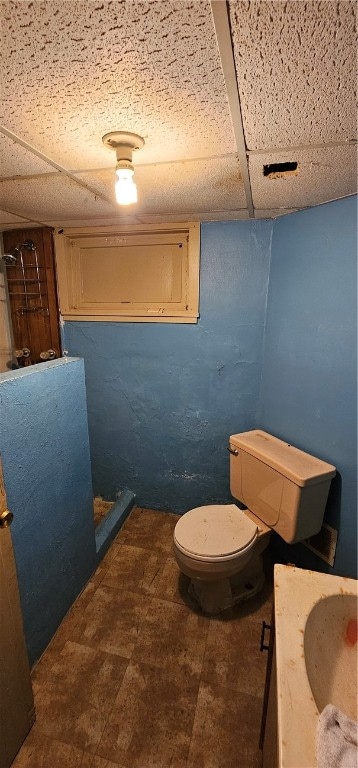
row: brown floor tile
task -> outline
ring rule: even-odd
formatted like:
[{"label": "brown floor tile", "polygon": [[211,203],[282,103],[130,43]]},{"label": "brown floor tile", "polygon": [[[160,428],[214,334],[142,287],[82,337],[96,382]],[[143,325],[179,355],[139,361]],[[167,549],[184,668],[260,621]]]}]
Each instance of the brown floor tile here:
[{"label": "brown floor tile", "polygon": [[261,622],[271,620],[272,594],[270,571],[263,590],[258,596],[217,617],[207,618],[187,594],[188,580],[179,570],[172,553],[173,530],[180,516],[136,508],[131,514],[88,584],[61,625],[53,640],[32,674],[38,720],[13,764],[15,768],[261,768],[261,754],[257,747],[260,724],[266,657],[258,651]]},{"label": "brown floor tile", "polygon": [[112,654],[108,654],[71,642],[67,642],[62,652],[58,654],[57,661],[53,664],[46,680],[42,680],[41,686],[34,686],[37,728],[48,736],[90,751],[94,751],[100,739],[109,713],[112,707],[121,684],[128,661]]},{"label": "brown floor tile", "polygon": [[15,760],[12,764],[12,768],[126,768],[126,767],[83,751],[74,746],[50,738],[40,732],[35,726],[31,731],[18,754]]},{"label": "brown floor tile", "polygon": [[125,766],[121,766],[117,763],[112,762],[97,756],[89,755],[88,753],[84,753],[84,760],[83,767],[81,764],[81,768],[130,768]]},{"label": "brown floor tile", "polygon": [[161,553],[151,552],[144,549],[123,544],[117,544],[112,554],[106,571],[102,580],[102,584],[118,589],[123,589],[123,585],[125,585],[126,590],[151,595],[155,594],[157,581],[164,567],[163,555]]},{"label": "brown floor tile", "polygon": [[91,580],[87,585],[65,617],[57,631],[43,655],[32,669],[31,676],[34,689],[45,682],[50,670],[58,655],[64,647],[67,641],[71,640],[76,641],[78,634],[78,625],[82,618],[85,609],[91,600],[97,587]]},{"label": "brown floor tile", "polygon": [[158,667],[162,670],[179,667],[186,670],[190,674],[200,676],[209,624],[209,620],[192,612],[185,606],[153,598],[150,604],[146,618],[142,624],[132,659],[136,661],[145,661]]},{"label": "brown floor tile", "polygon": [[263,696],[267,659],[267,654],[260,651],[260,643],[261,627],[259,623],[249,621],[245,619],[241,621],[223,622],[211,621],[209,629],[201,676],[201,680],[259,697]]},{"label": "brown floor tile", "polygon": [[226,610],[221,614],[212,618],[212,620],[220,622],[230,622],[240,620],[247,620],[251,622],[257,622],[261,625],[263,621],[270,622],[272,616],[273,598],[273,588],[271,582],[267,581],[260,592],[255,596],[246,601],[239,603],[232,608]]},{"label": "brown floor tile", "polygon": [[91,582],[97,587],[102,583],[103,579],[107,573],[115,556],[116,548],[116,538],[92,575],[91,578]]},{"label": "brown floor tile", "polygon": [[187,768],[260,768],[262,759],[258,744],[262,704],[258,698],[225,688],[205,683],[201,683],[198,697],[198,701],[189,755],[187,764]]},{"label": "brown floor tile", "polygon": [[157,667],[147,664],[130,662],[108,723],[98,748],[97,754],[135,768],[185,768],[190,742],[190,736],[194,720],[198,686],[198,679],[179,668],[164,669],[159,672]]},{"label": "brown floor tile", "polygon": [[116,542],[154,551],[171,554],[173,545],[173,534],[175,526],[180,516],[170,513],[144,509],[140,508],[134,508],[120,532],[116,540]]},{"label": "brown floor tile", "polygon": [[130,658],[136,643],[140,626],[146,615],[149,605],[148,598],[144,595],[111,587],[101,584],[96,590],[90,602],[83,613],[82,617],[76,626],[72,639],[81,644],[110,653],[117,654],[126,658]]},{"label": "brown floor tile", "polygon": [[263,621],[270,622],[272,614],[273,600],[273,587],[272,582],[267,580],[264,585],[263,590],[254,597],[236,606],[234,610],[236,616],[241,618],[245,617],[253,621],[261,622]]},{"label": "brown floor tile", "polygon": [[91,582],[95,588],[102,583],[103,579],[106,574],[110,564],[109,561],[106,560],[108,553],[105,557],[101,562],[94,573],[92,574],[91,578]]},{"label": "brown floor tile", "polygon": [[155,595],[159,598],[167,600],[187,606],[193,611],[202,614],[201,610],[197,604],[190,596],[188,592],[190,581],[189,577],[181,573],[174,557],[168,557],[165,562],[164,566],[156,582],[156,586]]}]

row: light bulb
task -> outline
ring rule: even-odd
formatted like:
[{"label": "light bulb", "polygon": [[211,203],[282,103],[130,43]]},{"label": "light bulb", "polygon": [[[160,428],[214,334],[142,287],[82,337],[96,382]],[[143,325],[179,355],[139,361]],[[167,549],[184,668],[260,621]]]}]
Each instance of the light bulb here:
[{"label": "light bulb", "polygon": [[137,187],[133,179],[134,170],[130,168],[117,168],[116,173],[117,178],[115,184],[116,202],[121,205],[129,205],[137,202]]}]

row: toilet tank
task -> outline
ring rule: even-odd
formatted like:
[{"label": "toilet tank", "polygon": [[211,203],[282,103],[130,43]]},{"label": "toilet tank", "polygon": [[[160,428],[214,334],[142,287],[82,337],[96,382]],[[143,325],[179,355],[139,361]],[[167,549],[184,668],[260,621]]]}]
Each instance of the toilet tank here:
[{"label": "toilet tank", "polygon": [[318,533],[321,528],[331,480],[336,474],[335,467],[296,448],[261,430],[254,430],[230,436],[230,487],[232,496],[241,502],[288,543],[295,543]]}]

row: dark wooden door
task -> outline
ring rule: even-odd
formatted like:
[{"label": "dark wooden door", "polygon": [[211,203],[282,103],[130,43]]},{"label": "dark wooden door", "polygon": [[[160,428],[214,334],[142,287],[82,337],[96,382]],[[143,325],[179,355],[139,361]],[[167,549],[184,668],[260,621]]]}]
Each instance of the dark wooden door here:
[{"label": "dark wooden door", "polygon": [[29,666],[23,631],[22,617],[18,587],[17,576],[10,529],[7,524],[11,514],[7,509],[6,493],[3,480],[1,458],[0,459],[0,613],[1,617],[0,628],[0,768],[9,768],[16,754],[20,748],[35,719],[34,703],[31,683]]},{"label": "dark wooden door", "polygon": [[59,329],[59,317],[57,297],[55,264],[52,231],[46,228],[7,231],[3,233],[4,253],[14,255],[13,259],[9,258],[5,259],[15,356],[20,366],[33,364],[61,356],[61,349]]}]

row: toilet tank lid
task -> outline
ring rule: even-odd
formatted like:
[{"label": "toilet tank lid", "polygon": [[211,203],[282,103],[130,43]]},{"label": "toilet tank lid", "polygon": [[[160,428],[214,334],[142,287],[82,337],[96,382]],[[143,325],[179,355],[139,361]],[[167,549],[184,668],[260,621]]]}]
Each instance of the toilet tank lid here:
[{"label": "toilet tank lid", "polygon": [[315,484],[334,477],[337,469],[332,465],[313,456],[259,429],[231,435],[230,442],[233,446],[242,450],[270,466],[299,486]]}]

